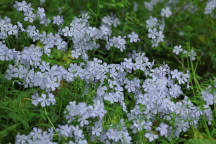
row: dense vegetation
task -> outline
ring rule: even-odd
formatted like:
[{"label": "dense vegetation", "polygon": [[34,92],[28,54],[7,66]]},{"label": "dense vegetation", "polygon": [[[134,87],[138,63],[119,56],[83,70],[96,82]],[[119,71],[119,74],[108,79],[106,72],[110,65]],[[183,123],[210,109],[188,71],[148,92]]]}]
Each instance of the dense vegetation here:
[{"label": "dense vegetation", "polygon": [[216,0],[91,0],[28,0],[24,1],[6,0],[0,0],[0,130],[0,143],[5,144],[13,143],[22,144],[28,143],[33,144],[43,144],[66,143],[70,144],[77,143],[81,144],[92,143],[136,143],[140,144],[151,143],[193,143],[201,143],[206,144],[216,143],[216,90],[216,31],[215,16]]}]

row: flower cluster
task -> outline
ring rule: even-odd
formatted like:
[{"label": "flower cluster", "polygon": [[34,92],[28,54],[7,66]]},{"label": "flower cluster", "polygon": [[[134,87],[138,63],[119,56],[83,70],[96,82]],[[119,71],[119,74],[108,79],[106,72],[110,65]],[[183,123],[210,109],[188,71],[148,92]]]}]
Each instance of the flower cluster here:
[{"label": "flower cluster", "polygon": [[52,104],[53,105],[54,105],[56,101],[53,94],[51,93],[48,94],[48,98],[46,94],[42,94],[40,98],[38,95],[38,93],[36,93],[32,95],[32,104],[37,105],[40,103],[42,107],[48,106]]},{"label": "flower cluster", "polygon": [[[54,144],[54,130],[59,140],[69,144],[87,144],[89,136],[92,142],[98,141],[108,143],[132,143],[132,135],[144,131],[144,137],[151,142],[162,137],[178,137],[183,132],[188,131],[190,127],[197,127],[198,121],[205,115],[210,125],[213,116],[209,105],[215,104],[215,94],[211,94],[208,90],[202,92],[203,99],[206,103],[203,109],[195,105],[191,101],[183,92],[183,88],[187,87],[189,89],[189,81],[190,77],[188,72],[181,72],[176,69],[172,70],[168,65],[164,64],[158,66],[146,56],[144,52],[140,52],[136,50],[128,53],[128,56],[118,63],[107,63],[98,58],[89,58],[88,52],[94,50],[111,50],[115,47],[120,53],[125,51],[129,43],[133,44],[140,41],[139,35],[132,31],[129,35],[114,35],[111,29],[117,27],[121,24],[119,19],[113,15],[103,17],[100,26],[96,27],[91,26],[89,22],[90,17],[87,13],[83,13],[80,17],[75,17],[68,26],[63,25],[64,21],[63,16],[58,15],[53,17],[52,21],[46,17],[44,8],[38,8],[36,14],[30,3],[23,2],[16,2],[14,6],[17,10],[23,12],[25,17],[24,20],[33,23],[35,19],[39,19],[40,24],[47,26],[50,25],[57,25],[59,31],[55,33],[38,30],[34,24],[24,26],[19,22],[15,25],[11,24],[11,20],[6,17],[0,20],[0,61],[12,61],[8,67],[5,77],[9,80],[15,80],[26,88],[36,88],[39,90],[32,94],[32,104],[36,106],[39,105],[42,107],[52,106],[56,103],[55,96],[55,92],[61,85],[62,80],[70,84],[78,78],[88,84],[96,85],[96,90],[95,97],[88,104],[84,102],[74,101],[69,102],[64,111],[65,121],[55,129],[50,129],[46,132],[36,128],[28,135],[17,135],[16,140],[16,144],[29,143]],[[146,21],[146,26],[148,30],[148,37],[152,42],[152,47],[157,47],[160,42],[164,42],[164,38],[165,18],[172,16],[171,8],[167,7],[161,10],[162,21],[152,16]],[[5,41],[8,36],[13,35],[17,37],[21,32],[26,34],[34,43],[29,46],[25,46],[21,51],[14,49],[8,48]],[[47,57],[51,59],[54,51],[65,53],[70,53],[72,59],[78,59],[82,62],[70,62],[69,66],[63,66],[59,64],[53,64],[44,60],[43,57]],[[123,118],[114,124],[109,124],[105,129],[103,125],[108,111],[107,105],[119,105],[124,116],[124,120]],[[195,60],[196,54],[194,50],[187,52],[180,45],[174,47],[173,52],[177,55],[182,53],[187,54],[193,60]],[[145,6],[150,10],[161,0],[152,0],[149,2],[145,2]],[[128,95],[133,95],[130,98],[134,105],[130,107],[127,103]],[[134,74],[135,73],[141,73],[142,78]],[[103,46],[99,41],[106,41]],[[42,3],[46,2],[41,0]]]},{"label": "flower cluster", "polygon": [[157,47],[159,43],[164,41],[164,37],[165,37],[163,33],[164,27],[165,27],[164,22],[161,24],[159,23],[158,19],[154,17],[150,17],[146,22],[146,26],[148,29],[148,38],[152,39],[152,47]]},{"label": "flower cluster", "polygon": [[42,131],[42,130],[37,128],[33,128],[33,131],[31,132],[27,135],[22,135],[18,134],[16,137],[16,139],[15,144],[22,144],[26,143],[31,144],[56,144],[58,143],[52,142],[53,136],[54,134],[53,129],[49,129],[48,131]]},{"label": "flower cluster", "polygon": [[74,120],[77,115],[78,117],[78,122],[79,122],[81,127],[82,127],[89,124],[88,120],[86,120],[90,118],[94,118],[98,117],[100,121],[101,120],[102,120],[106,112],[106,110],[104,110],[104,106],[103,101],[96,99],[94,101],[94,105],[92,106],[87,106],[86,103],[80,103],[77,105],[76,106],[76,102],[70,102],[66,109],[65,113],[67,113],[66,119],[67,119],[69,123]]},{"label": "flower cluster", "polygon": [[24,16],[24,20],[30,22],[31,24],[34,20],[36,16],[36,14],[34,14],[33,10],[35,10],[31,7],[31,3],[26,3],[26,1],[18,2],[16,1],[14,5],[14,8],[18,9],[16,10],[19,11],[23,12],[25,17]]},{"label": "flower cluster", "polygon": [[9,36],[12,35],[17,36],[18,32],[18,26],[16,25],[11,24],[11,19],[7,17],[3,18],[5,19],[0,18],[0,39],[5,39]]},{"label": "flower cluster", "polygon": [[216,0],[208,0],[206,5],[204,13],[207,15],[213,15],[214,17],[213,12],[216,7]]},{"label": "flower cluster", "polygon": [[135,32],[132,32],[132,33],[128,35],[129,40],[130,38],[130,43],[136,42],[135,43],[140,40],[138,36]]},{"label": "flower cluster", "polygon": [[179,46],[174,46],[173,53],[177,55],[183,55],[190,58],[192,61],[196,60],[196,56],[197,56],[196,52],[192,49],[189,51],[183,49],[181,45],[177,45]]}]

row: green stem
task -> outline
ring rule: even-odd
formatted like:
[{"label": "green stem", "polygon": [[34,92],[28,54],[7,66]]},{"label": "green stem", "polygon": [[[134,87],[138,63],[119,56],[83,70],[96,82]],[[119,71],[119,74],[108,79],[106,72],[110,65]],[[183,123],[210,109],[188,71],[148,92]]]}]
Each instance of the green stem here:
[{"label": "green stem", "polygon": [[201,88],[198,80],[196,76],[196,70],[198,65],[198,61],[197,63],[195,67],[196,68],[194,68],[192,60],[191,61],[191,66],[193,75],[194,81],[196,85],[196,87],[199,93],[201,93],[202,89]]},{"label": "green stem", "polygon": [[[193,81],[193,75],[191,74],[190,61],[188,55],[187,57],[187,66],[189,71],[190,77],[190,81],[192,88],[193,95],[195,96],[194,88]],[[192,73],[193,73],[193,72],[192,71]]]},{"label": "green stem", "polygon": [[44,107],[44,111],[47,118],[49,122],[52,126],[54,129],[55,131],[56,129],[54,125],[49,117],[47,112],[46,107]]}]

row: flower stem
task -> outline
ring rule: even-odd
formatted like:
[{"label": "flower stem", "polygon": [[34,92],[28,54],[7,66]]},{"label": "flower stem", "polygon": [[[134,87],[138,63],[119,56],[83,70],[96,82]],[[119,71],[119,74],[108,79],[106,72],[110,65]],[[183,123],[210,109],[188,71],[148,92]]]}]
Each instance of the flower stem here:
[{"label": "flower stem", "polygon": [[47,112],[46,107],[44,107],[44,111],[47,118],[50,123],[54,129],[55,130],[56,130],[54,125],[50,119]]}]

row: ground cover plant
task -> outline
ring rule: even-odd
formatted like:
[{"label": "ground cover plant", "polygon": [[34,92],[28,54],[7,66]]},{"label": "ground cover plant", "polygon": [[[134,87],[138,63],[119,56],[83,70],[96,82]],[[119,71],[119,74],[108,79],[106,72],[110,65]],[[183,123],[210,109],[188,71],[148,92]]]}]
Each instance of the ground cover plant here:
[{"label": "ground cover plant", "polygon": [[121,143],[126,144],[135,143],[139,144],[158,143],[164,144],[189,143],[216,143],[216,113],[215,109],[216,99],[216,51],[215,47],[216,35],[215,12],[216,0],[128,0],[97,0],[93,1],[83,0],[28,0],[24,1],[6,0],[0,0],[0,7],[0,135],[0,143],[5,144],[13,143],[18,144],[80,144]]}]

